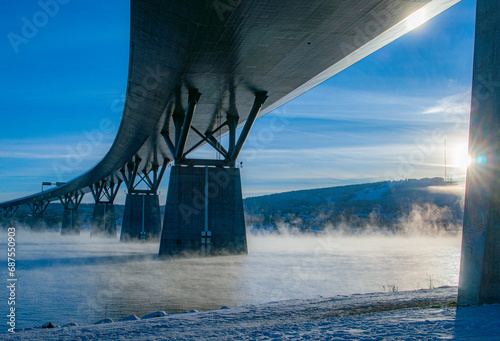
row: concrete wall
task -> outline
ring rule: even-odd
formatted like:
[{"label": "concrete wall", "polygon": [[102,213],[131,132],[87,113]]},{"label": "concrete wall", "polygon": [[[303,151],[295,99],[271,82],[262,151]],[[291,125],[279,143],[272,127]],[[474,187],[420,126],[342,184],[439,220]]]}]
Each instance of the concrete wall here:
[{"label": "concrete wall", "polygon": [[76,234],[80,234],[80,222],[79,217],[78,210],[67,210],[65,209],[63,213],[62,223],[61,230],[61,235]]},{"label": "concrete wall", "polygon": [[[120,240],[125,241],[135,239],[155,239],[159,237],[161,230],[161,221],[158,195],[149,195],[127,194],[126,199]],[[145,234],[141,234],[144,229]]]},{"label": "concrete wall", "polygon": [[96,203],[94,206],[93,215],[91,223],[91,236],[96,235],[100,235],[112,237],[116,237],[117,230],[116,229],[116,225],[115,208],[113,204],[105,203]]},{"label": "concrete wall", "polygon": [[223,253],[238,254],[247,252],[246,233],[244,217],[240,173],[237,168],[192,167],[174,166],[171,170],[163,228],[160,246],[160,254],[178,254],[186,252],[219,254]]},{"label": "concrete wall", "polygon": [[469,140],[469,152],[474,161],[468,170],[467,177],[464,222],[458,304],[462,305],[490,303],[500,303],[500,38],[500,1],[477,0],[477,14],[471,118]]}]

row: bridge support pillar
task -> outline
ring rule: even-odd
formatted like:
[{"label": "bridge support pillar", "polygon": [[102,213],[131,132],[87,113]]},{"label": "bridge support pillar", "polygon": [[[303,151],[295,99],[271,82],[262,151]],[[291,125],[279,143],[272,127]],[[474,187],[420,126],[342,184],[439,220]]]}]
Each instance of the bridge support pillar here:
[{"label": "bridge support pillar", "polygon": [[18,210],[18,206],[10,206],[12,207],[5,208],[1,211],[3,211],[2,218],[2,226],[7,227],[13,227],[14,225],[14,217]]},{"label": "bridge support pillar", "polygon": [[28,205],[32,212],[31,226],[31,230],[34,231],[43,231],[45,228],[44,214],[50,202],[48,201],[34,201],[33,203],[29,203]]},{"label": "bridge support pillar", "polygon": [[126,199],[122,227],[120,238],[121,241],[139,240],[155,239],[159,237],[161,230],[161,220],[158,193],[158,188],[167,166],[168,162],[166,160],[161,167],[157,164],[153,163],[149,170],[144,169],[141,174],[138,170],[141,160],[137,158],[135,162],[128,163],[125,168],[121,171],[128,190]]},{"label": "bridge support pillar", "polygon": [[94,198],[95,202],[91,224],[91,230],[90,235],[95,236],[97,235],[115,238],[117,234],[116,221],[114,202],[122,181],[119,178],[116,182],[113,175],[109,180],[103,180],[90,186],[91,192]]},{"label": "bridge support pillar", "polygon": [[[175,121],[176,117],[173,117],[176,130],[175,141],[172,140],[167,128],[162,133],[172,155],[176,156],[175,165],[171,170],[164,221],[159,251],[159,255],[179,255],[187,252],[207,255],[220,254],[247,254],[247,247],[240,173],[240,169],[235,167],[236,160],[264,102],[267,97],[265,92],[256,92],[254,104],[237,141],[236,134],[238,115],[234,106],[227,112],[226,121],[217,127],[203,133],[191,125],[195,107],[200,95],[195,89],[189,92],[189,103],[182,125]],[[216,160],[198,159],[188,159],[187,155],[202,143],[208,144],[220,154],[221,158]],[[229,146],[226,150],[214,136],[225,125],[229,129]],[[200,141],[188,150],[184,151],[187,135],[191,130],[200,137]]]},{"label": "bridge support pillar", "polygon": [[246,231],[244,217],[240,173],[238,168],[194,167],[174,166],[171,170],[164,221],[164,227],[160,243],[160,254],[176,255],[186,252],[208,254],[218,254],[225,253],[236,254],[247,253]]},{"label": "bridge support pillar", "polygon": [[67,209],[65,208],[63,212],[62,222],[61,229],[61,235],[79,235],[80,233],[80,223],[79,214],[77,209]]},{"label": "bridge support pillar", "polygon": [[78,208],[85,193],[69,193],[59,198],[64,207],[63,217],[62,222],[61,231],[61,235],[71,235],[80,234],[80,227],[81,223],[79,219]]},{"label": "bridge support pillar", "polygon": [[500,1],[477,0],[477,10],[473,81],[472,92],[472,102],[469,139],[469,152],[473,161],[468,169],[467,178],[459,288],[458,293],[458,305],[475,305],[487,303],[500,303],[500,143],[499,135],[500,127],[500,40],[491,38],[500,35]]},{"label": "bridge support pillar", "polygon": [[128,193],[126,198],[121,235],[120,238],[121,241],[154,239],[158,237],[161,231],[161,220],[158,195],[154,194],[144,194]]},{"label": "bridge support pillar", "polygon": [[99,202],[94,204],[93,215],[91,221],[91,227],[90,236],[103,236],[116,238],[117,234],[116,221],[115,209],[114,204],[104,203]]}]

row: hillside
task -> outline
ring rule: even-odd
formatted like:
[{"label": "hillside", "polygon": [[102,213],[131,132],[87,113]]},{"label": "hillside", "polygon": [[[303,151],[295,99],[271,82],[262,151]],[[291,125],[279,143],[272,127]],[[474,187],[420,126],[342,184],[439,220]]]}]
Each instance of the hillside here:
[{"label": "hillside", "polygon": [[441,178],[427,178],[418,180],[391,181],[317,189],[295,191],[244,199],[245,211],[247,215],[247,224],[255,229],[277,230],[281,228],[313,231],[317,232],[327,229],[347,229],[353,231],[370,228],[398,230],[414,228],[428,229],[458,230],[461,223],[463,214],[463,187],[456,183],[446,182]]},{"label": "hillside", "polygon": [[[391,181],[287,192],[244,199],[246,224],[250,231],[291,231],[295,230],[321,232],[327,229],[342,230],[352,232],[369,229],[388,230],[430,229],[434,230],[456,231],[460,229],[463,213],[463,187],[456,183],[444,182],[442,178],[428,178],[420,180]],[[47,208],[44,221],[48,229],[58,229],[61,224],[63,209],[62,204],[55,202]],[[93,204],[81,204],[79,210],[82,228],[90,228],[90,223],[93,212]],[[31,212],[28,207],[20,207],[15,219],[20,226],[29,226],[31,221]],[[124,209],[124,205],[115,205],[117,222],[120,226]],[[164,204],[159,211],[164,214]]]}]

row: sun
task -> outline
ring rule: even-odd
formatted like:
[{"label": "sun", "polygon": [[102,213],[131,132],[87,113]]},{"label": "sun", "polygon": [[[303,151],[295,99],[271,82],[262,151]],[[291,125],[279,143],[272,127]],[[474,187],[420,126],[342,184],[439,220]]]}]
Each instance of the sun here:
[{"label": "sun", "polygon": [[468,153],[468,148],[467,144],[465,144],[460,146],[455,149],[454,162],[455,166],[463,170],[466,170],[469,165],[471,164],[472,160]]},{"label": "sun", "polygon": [[407,29],[410,31],[420,26],[424,23],[429,19],[425,8],[421,8],[423,9],[418,10],[410,15],[406,20]]}]

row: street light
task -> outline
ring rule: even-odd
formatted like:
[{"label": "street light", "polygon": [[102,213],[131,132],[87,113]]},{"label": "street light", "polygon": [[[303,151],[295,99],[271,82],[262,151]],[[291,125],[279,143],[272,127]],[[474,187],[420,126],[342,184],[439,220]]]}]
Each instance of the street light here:
[{"label": "street light", "polygon": [[44,186],[50,186],[55,185],[57,187],[61,186],[67,183],[65,182],[42,182],[42,186],[41,190],[43,193],[44,189]]}]

